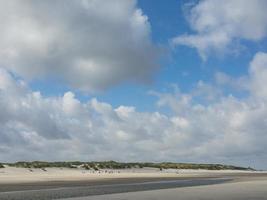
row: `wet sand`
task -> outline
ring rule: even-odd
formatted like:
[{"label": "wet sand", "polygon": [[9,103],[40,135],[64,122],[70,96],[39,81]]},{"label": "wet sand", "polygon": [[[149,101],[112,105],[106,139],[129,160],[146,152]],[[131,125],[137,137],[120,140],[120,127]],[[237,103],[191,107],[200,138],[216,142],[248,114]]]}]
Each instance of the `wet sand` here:
[{"label": "wet sand", "polygon": [[134,192],[117,194],[94,196],[78,198],[70,198],[67,200],[267,200],[267,180],[255,180],[251,181],[228,183],[214,185],[187,187],[171,189],[156,190],[150,191]]},{"label": "wet sand", "polygon": [[36,199],[41,200],[45,200],[62,198],[81,197],[91,196],[98,195],[120,193],[125,193],[139,191],[147,191],[154,190],[171,188],[186,187],[204,185],[218,184],[230,181],[229,179],[224,179],[204,178],[206,179],[202,179],[170,180],[148,180],[146,181],[142,180],[134,181],[131,179],[124,180],[124,183],[120,182],[120,180],[116,180],[112,183],[94,183],[94,185],[88,186],[69,186],[48,188],[25,190],[4,192],[0,192],[0,199],[3,200],[25,200],[23,199],[32,200]]}]

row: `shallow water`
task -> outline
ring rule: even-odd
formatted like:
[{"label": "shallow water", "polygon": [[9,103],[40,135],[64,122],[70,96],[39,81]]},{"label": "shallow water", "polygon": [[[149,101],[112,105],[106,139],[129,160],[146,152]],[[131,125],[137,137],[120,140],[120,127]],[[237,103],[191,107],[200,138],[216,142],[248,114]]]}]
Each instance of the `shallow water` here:
[{"label": "shallow water", "polygon": [[205,178],[201,179],[176,180],[153,181],[137,183],[130,183],[116,184],[111,184],[91,186],[67,187],[54,188],[35,190],[16,191],[4,192],[0,192],[0,199],[3,200],[31,200],[35,199],[42,200],[55,199],[75,197],[81,197],[85,196],[98,195],[109,194],[130,192],[139,191],[153,190],[162,189],[194,186],[207,185],[218,184],[226,182],[231,181],[231,179],[216,178]]}]

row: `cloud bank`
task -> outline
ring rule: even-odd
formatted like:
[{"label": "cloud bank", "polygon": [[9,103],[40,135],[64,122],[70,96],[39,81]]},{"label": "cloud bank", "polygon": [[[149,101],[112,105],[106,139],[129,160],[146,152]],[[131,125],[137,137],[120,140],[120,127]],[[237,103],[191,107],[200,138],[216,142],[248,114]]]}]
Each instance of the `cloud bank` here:
[{"label": "cloud bank", "polygon": [[188,21],[191,28],[195,33],[191,34],[180,35],[172,39],[172,43],[175,45],[185,45],[196,49],[204,61],[211,52],[223,53],[227,50],[233,49],[237,49],[236,45],[239,40],[259,41],[267,36],[267,14],[266,9],[267,5],[267,1],[263,0],[227,0],[223,1],[219,0],[202,0],[197,4],[190,7],[187,16]]},{"label": "cloud bank", "polygon": [[[248,96],[240,99],[229,94],[224,96],[221,86],[227,75],[216,79],[216,83],[207,83],[200,81],[190,93],[183,93],[177,89],[172,93],[165,93],[153,92],[158,97],[157,106],[166,106],[171,110],[171,114],[165,114],[157,112],[137,112],[134,107],[121,105],[115,108],[105,102],[100,102],[94,98],[84,103],[80,102],[71,91],[60,97],[44,97],[38,92],[31,91],[23,80],[14,78],[6,69],[0,69],[0,160],[65,160],[104,160],[111,159],[127,161],[160,161],[165,160],[189,162],[222,162],[260,168],[266,166],[267,118],[267,92],[263,86],[267,77],[267,53],[259,52],[254,57],[249,66],[248,76],[241,77],[247,81],[236,84],[246,83],[243,88],[248,92]],[[204,103],[197,103],[196,99],[203,99]]]},{"label": "cloud bank", "polygon": [[141,9],[137,8],[135,0],[114,0],[110,1],[100,0],[79,0],[75,1],[69,0],[25,0],[27,1],[12,0],[12,1],[0,1],[0,22],[1,26],[0,41],[0,65],[22,77],[28,80],[45,79],[46,77],[57,79],[73,88],[88,92],[103,90],[119,83],[128,81],[141,82],[146,82],[150,80],[154,73],[159,67],[157,63],[159,54],[159,49],[152,43],[150,33],[150,25],[147,17],[143,14]]}]

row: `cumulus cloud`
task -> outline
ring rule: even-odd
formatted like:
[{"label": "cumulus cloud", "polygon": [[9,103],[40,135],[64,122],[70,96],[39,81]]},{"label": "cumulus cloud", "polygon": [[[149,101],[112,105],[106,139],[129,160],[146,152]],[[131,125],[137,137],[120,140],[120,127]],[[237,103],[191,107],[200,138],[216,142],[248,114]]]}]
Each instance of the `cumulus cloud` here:
[{"label": "cumulus cloud", "polygon": [[266,83],[267,71],[267,53],[260,52],[256,54],[250,64],[250,68],[249,72],[251,81],[250,89],[253,94],[259,98],[262,98],[267,99],[267,88],[265,87]]},{"label": "cumulus cloud", "polygon": [[[1,84],[0,95],[0,141],[1,149],[0,154],[1,160],[38,159],[44,159],[48,160],[55,159],[75,159],[88,160],[111,159],[134,160],[149,158],[151,149],[148,148],[147,144],[160,145],[160,140],[163,136],[160,130],[169,123],[167,117],[158,113],[140,113],[135,111],[134,107],[120,106],[114,109],[109,103],[101,102],[94,98],[85,103],[81,103],[72,92],[67,92],[61,97],[44,97],[38,92],[33,92],[18,80],[15,80],[10,73],[2,69],[0,75]],[[144,153],[144,158],[139,157],[140,153]]]},{"label": "cumulus cloud", "polygon": [[[165,106],[171,109],[169,115],[157,112],[138,112],[134,107],[122,105],[116,108],[105,102],[101,102],[94,98],[86,102],[80,102],[73,92],[67,92],[61,97],[44,97],[38,92],[31,91],[23,81],[13,77],[8,71],[0,69],[0,157],[2,161],[27,160],[103,160],[111,159],[127,161],[161,161],[166,160],[188,162],[222,162],[247,166],[262,167],[266,166],[267,118],[267,107],[266,94],[263,86],[266,85],[267,53],[258,52],[254,57],[249,66],[249,71],[246,79],[249,86],[243,89],[249,92],[248,97],[240,99],[231,95],[224,95],[220,91],[220,84],[211,84],[200,81],[190,93],[183,93],[177,89],[172,93],[165,93],[153,92],[158,98],[157,105],[161,107]],[[203,101],[195,100],[201,97]],[[203,96],[207,97],[205,102]]]},{"label": "cumulus cloud", "polygon": [[203,0],[190,8],[187,16],[191,29],[196,33],[181,35],[173,38],[172,43],[175,45],[185,45],[197,49],[198,52],[203,59],[207,58],[208,54],[214,51],[220,53],[221,53],[233,46],[234,43],[241,39],[253,41],[259,41],[267,36],[267,15],[266,11],[267,3],[265,0],[255,0],[251,1],[247,0],[246,1],[240,0],[228,0],[224,1],[216,0]]},{"label": "cumulus cloud", "polygon": [[14,0],[10,1],[1,1],[0,6],[0,22],[1,26],[0,41],[0,65],[24,78],[31,80],[51,77],[65,83],[74,88],[85,91],[92,91],[103,90],[121,82],[128,81],[145,82],[151,78],[158,67],[157,61],[159,54],[159,49],[152,43],[150,35],[150,25],[147,16],[143,14],[141,9],[137,8],[135,0],[112,0],[108,1],[98,0],[79,0],[75,1],[67,0],[50,0],[46,1],[36,0],[27,0],[25,1]]}]

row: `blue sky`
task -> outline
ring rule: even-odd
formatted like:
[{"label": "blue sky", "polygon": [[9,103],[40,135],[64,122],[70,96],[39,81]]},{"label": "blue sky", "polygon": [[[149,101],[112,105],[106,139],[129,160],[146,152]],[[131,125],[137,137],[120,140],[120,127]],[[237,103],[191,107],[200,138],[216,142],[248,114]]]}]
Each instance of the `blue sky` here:
[{"label": "blue sky", "polygon": [[[185,7],[190,2],[179,0],[171,0],[167,3],[160,0],[150,1],[152,0],[139,0],[137,3],[138,6],[148,18],[151,28],[151,38],[153,42],[162,47],[164,52],[160,61],[161,69],[155,74],[151,83],[143,84],[128,82],[113,87],[105,91],[100,91],[92,94],[75,90],[79,99],[84,102],[93,97],[97,97],[99,100],[108,102],[116,107],[120,105],[130,105],[134,106],[140,111],[155,111],[155,98],[147,93],[151,90],[160,91],[167,91],[172,89],[171,85],[176,84],[183,92],[189,92],[196,85],[199,80],[210,82],[214,81],[214,74],[217,72],[223,72],[231,76],[238,77],[247,74],[248,64],[252,59],[255,54],[259,51],[266,51],[267,47],[267,40],[263,39],[256,43],[242,40],[238,41],[242,46],[242,50],[236,54],[218,55],[213,55],[206,61],[202,61],[196,50],[185,46],[180,46],[173,48],[170,44],[170,39],[178,35],[189,33],[195,33],[190,28],[185,15],[186,14]],[[33,90],[40,90],[45,95],[49,96],[63,94],[69,90],[74,89],[54,80],[34,80],[31,84]],[[235,94],[235,91],[225,91],[227,92]],[[190,1],[196,5],[198,1]]]},{"label": "blue sky", "polygon": [[[267,2],[263,0],[248,1],[246,5],[240,0],[228,0],[223,3],[219,0],[184,1],[174,0],[142,0],[78,1],[29,1],[24,4],[17,0],[10,2],[1,2],[0,18],[3,32],[0,36],[0,107],[3,111],[0,115],[0,159],[16,161],[19,157],[28,160],[60,160],[64,159],[141,161],[210,162],[225,163],[266,168],[266,147],[267,92],[265,88],[267,77]],[[19,151],[10,152],[15,145]],[[51,151],[58,152],[51,156]],[[65,149],[67,143],[71,148]],[[68,158],[69,153],[74,156]]]}]

